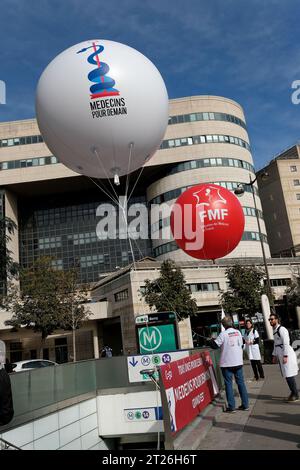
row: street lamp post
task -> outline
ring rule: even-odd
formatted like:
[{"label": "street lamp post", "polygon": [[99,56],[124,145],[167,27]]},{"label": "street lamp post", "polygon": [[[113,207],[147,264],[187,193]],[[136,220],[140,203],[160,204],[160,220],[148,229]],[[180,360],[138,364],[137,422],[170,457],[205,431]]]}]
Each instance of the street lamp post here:
[{"label": "street lamp post", "polygon": [[[273,298],[269,273],[266,257],[264,245],[262,237],[261,226],[255,197],[254,188],[254,184],[257,180],[257,176],[252,181],[250,173],[249,175],[249,183],[248,183],[251,188],[252,195],[254,204],[256,218],[258,226],[260,243],[263,257],[263,261],[266,275],[266,284],[267,294],[269,301],[270,305],[273,306]],[[239,185],[234,192],[238,196],[242,195],[245,191],[242,185]],[[265,179],[269,176],[266,172],[262,174],[262,178]]]}]

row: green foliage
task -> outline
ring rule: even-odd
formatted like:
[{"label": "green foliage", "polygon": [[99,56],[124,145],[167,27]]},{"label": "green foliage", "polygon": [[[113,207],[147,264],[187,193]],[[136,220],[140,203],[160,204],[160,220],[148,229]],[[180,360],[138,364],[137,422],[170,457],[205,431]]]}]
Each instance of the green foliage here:
[{"label": "green foliage", "polygon": [[83,322],[88,319],[91,314],[90,310],[85,305],[88,300],[88,295],[89,285],[84,285],[78,286],[78,273],[76,269],[72,269],[63,273],[62,285],[61,288],[63,293],[61,301],[64,307],[60,321],[61,328],[67,330],[71,330],[79,329]]},{"label": "green foliage", "polygon": [[186,285],[185,279],[181,269],[171,260],[167,260],[162,263],[160,271],[160,275],[158,279],[152,281],[148,279],[145,282],[145,287],[141,294],[151,309],[155,308],[157,312],[168,311],[173,311],[177,313],[179,317],[185,318],[191,315],[197,315],[197,305]]},{"label": "green foliage", "polygon": [[300,306],[300,278],[298,277],[294,279],[293,280],[291,284],[291,285],[287,287],[286,291],[287,301],[289,306],[294,307]]},{"label": "green foliage", "polygon": [[37,259],[34,265],[20,271],[21,292],[17,285],[11,284],[5,302],[5,308],[13,313],[12,318],[5,323],[17,329],[23,326],[31,329],[35,332],[41,333],[42,341],[49,335],[58,329],[73,329],[78,328],[84,320],[88,318],[89,312],[85,310],[83,304],[86,300],[87,294],[85,290],[79,290],[77,284],[77,273],[75,270],[66,272],[56,269],[53,265],[53,259],[44,257]]},{"label": "green foliage", "polygon": [[222,291],[220,297],[222,306],[227,314],[239,313],[245,316],[252,316],[257,312],[261,310],[261,295],[267,292],[261,282],[264,277],[264,272],[259,268],[255,266],[249,266],[235,265],[226,269],[225,273],[229,284],[227,291]]}]

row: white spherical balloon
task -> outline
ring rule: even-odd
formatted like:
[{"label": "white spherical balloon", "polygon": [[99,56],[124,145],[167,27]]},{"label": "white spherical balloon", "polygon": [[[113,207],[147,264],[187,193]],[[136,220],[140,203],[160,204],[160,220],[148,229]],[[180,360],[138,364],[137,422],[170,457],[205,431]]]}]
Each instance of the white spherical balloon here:
[{"label": "white spherical balloon", "polygon": [[129,173],[140,167],[158,148],[164,135],[168,120],[168,96],[164,82],[159,72],[150,60],[134,49],[120,43],[106,40],[92,40],[75,45],[58,55],[47,67],[40,78],[37,89],[36,106],[38,125],[45,141],[51,151],[66,166],[79,173],[98,178],[108,178]]}]

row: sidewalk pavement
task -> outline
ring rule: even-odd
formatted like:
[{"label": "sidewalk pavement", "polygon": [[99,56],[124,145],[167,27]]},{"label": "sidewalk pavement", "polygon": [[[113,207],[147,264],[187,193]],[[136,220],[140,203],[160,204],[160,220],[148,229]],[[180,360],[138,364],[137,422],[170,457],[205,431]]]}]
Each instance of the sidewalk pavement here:
[{"label": "sidewalk pavement", "polygon": [[[190,443],[192,449],[207,450],[300,450],[300,402],[288,403],[283,401],[290,393],[285,379],[281,376],[278,365],[264,365],[266,380],[255,382],[251,381],[252,375],[251,367],[246,365],[244,369],[246,384],[250,399],[250,411],[238,411],[232,415],[220,411],[220,406],[212,418],[202,417],[202,427],[205,422],[210,423],[203,434],[202,439],[193,435],[197,443],[197,448],[192,445],[190,435]],[[236,390],[236,407],[241,404]],[[298,374],[297,384],[299,388],[300,378]]]}]

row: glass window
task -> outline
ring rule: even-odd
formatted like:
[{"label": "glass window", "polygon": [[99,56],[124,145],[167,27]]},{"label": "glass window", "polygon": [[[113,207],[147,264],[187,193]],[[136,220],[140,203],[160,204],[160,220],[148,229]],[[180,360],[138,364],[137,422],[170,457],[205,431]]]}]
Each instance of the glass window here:
[{"label": "glass window", "polygon": [[293,172],[297,172],[297,166],[293,165],[291,166],[290,167],[290,171]]},{"label": "glass window", "polygon": [[299,186],[300,184],[300,180],[298,179],[294,179],[293,182],[294,186]]}]

